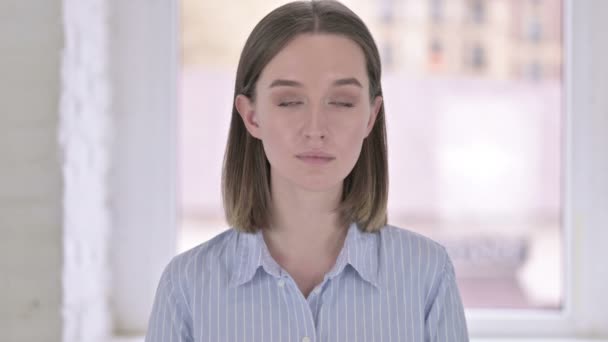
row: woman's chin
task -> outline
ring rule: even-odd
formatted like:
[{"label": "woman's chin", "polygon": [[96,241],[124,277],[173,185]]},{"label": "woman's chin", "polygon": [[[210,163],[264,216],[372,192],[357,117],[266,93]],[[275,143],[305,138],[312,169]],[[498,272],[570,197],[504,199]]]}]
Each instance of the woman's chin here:
[{"label": "woman's chin", "polygon": [[335,191],[340,185],[341,187],[342,182],[329,182],[325,176],[325,179],[311,179],[304,181],[300,181],[296,183],[298,186],[304,190],[312,192],[328,192]]}]

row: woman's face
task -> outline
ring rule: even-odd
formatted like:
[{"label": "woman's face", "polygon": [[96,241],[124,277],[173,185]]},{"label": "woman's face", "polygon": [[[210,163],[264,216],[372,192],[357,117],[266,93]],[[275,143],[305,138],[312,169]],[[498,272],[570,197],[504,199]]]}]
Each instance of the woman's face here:
[{"label": "woman's face", "polygon": [[[381,96],[370,100],[365,57],[362,49],[353,41],[343,36],[327,34],[304,34],[296,37],[287,45],[266,65],[257,82],[255,102],[242,95],[237,96],[235,104],[252,136],[261,140],[268,160],[271,166],[271,178],[278,177],[291,184],[311,191],[324,191],[339,186],[353,168],[359,157],[363,141],[371,131],[382,102]],[[300,155],[319,152],[332,157],[328,159],[304,158]]]}]

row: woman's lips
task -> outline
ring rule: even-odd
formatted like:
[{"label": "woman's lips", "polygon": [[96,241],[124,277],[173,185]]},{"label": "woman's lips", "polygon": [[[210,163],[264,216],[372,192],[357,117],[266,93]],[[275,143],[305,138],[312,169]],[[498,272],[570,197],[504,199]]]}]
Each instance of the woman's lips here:
[{"label": "woman's lips", "polygon": [[314,165],[323,165],[332,161],[336,158],[331,157],[327,157],[309,156],[297,156],[297,158],[305,162],[306,163]]}]

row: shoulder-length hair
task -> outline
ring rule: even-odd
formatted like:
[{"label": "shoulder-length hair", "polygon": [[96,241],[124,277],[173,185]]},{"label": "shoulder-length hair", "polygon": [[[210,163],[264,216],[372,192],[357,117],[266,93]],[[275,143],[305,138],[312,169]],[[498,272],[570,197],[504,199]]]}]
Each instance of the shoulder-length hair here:
[{"label": "shoulder-length hair", "polygon": [[[264,151],[262,142],[249,134],[235,106],[236,95],[242,94],[254,100],[256,83],[262,71],[274,56],[289,42],[298,35],[308,33],[336,34],[349,38],[361,47],[365,55],[371,102],[377,96],[382,96],[380,59],[377,47],[369,30],[360,18],[344,5],[336,1],[295,1],[277,8],[264,17],[255,27],[248,38],[240,56],[236,78],[231,121],[223,163],[222,178],[222,192],[226,221],[232,227],[240,231],[252,233],[269,226],[272,221],[272,207],[270,185],[270,166]],[[352,170],[343,182],[341,201],[334,210],[338,214],[340,225],[347,226],[354,222],[362,229],[369,232],[376,231],[387,224],[388,172],[384,106],[382,104],[371,132],[364,140],[359,158]]]}]

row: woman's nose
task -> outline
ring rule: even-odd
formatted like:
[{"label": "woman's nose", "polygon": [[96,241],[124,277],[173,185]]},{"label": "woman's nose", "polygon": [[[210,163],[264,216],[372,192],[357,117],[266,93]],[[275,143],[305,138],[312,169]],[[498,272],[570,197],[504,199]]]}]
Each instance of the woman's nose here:
[{"label": "woman's nose", "polygon": [[307,122],[305,128],[305,136],[310,139],[313,138],[317,138],[324,139],[327,134],[327,125],[326,114],[322,110],[317,108],[310,111],[308,115]]},{"label": "woman's nose", "polygon": [[306,137],[310,139],[314,138],[325,139],[326,134],[324,131],[318,130],[307,130],[305,134]]}]

